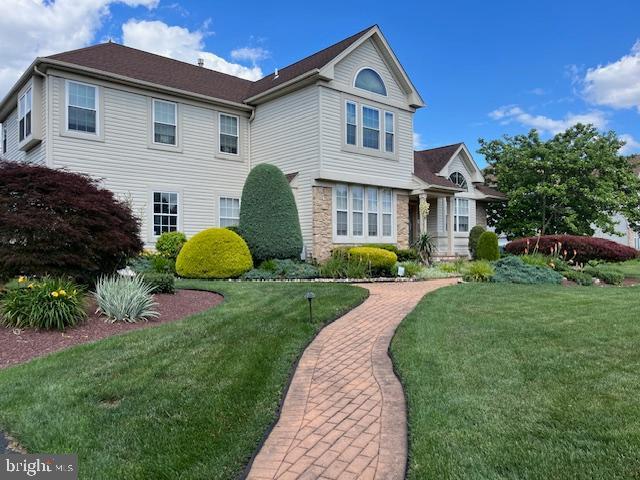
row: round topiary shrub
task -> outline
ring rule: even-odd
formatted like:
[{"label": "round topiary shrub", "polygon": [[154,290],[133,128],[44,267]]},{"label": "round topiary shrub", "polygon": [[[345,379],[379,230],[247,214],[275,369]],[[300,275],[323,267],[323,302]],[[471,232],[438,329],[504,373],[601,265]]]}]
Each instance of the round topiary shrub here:
[{"label": "round topiary shrub", "polygon": [[348,254],[351,259],[359,260],[367,263],[373,274],[389,274],[397,261],[397,255],[391,251],[375,247],[356,247],[349,249]]},{"label": "round topiary shrub", "polygon": [[303,244],[297,209],[293,194],[286,178],[282,172],[275,166],[267,164],[262,164],[253,168],[249,174],[244,186],[241,201],[239,232],[246,242],[256,263],[269,259],[299,259]]},{"label": "round topiary shrub", "polygon": [[181,232],[176,231],[172,232],[165,232],[161,234],[156,243],[155,248],[159,254],[167,258],[176,259],[180,251],[187,240],[186,235]]},{"label": "round topiary shrub", "polygon": [[468,247],[472,258],[476,259],[476,254],[477,246],[480,236],[486,231],[485,227],[480,225],[476,225],[470,230],[469,234]]},{"label": "round topiary shrub", "polygon": [[176,263],[176,270],[179,276],[190,278],[221,279],[238,277],[254,267],[250,252],[246,243],[237,233],[225,228],[211,228],[198,233],[185,243],[178,256]]},{"label": "round topiary shrub", "polygon": [[477,246],[476,253],[477,259],[482,260],[494,261],[500,259],[500,253],[498,243],[498,236],[494,232],[486,231],[480,235]]},{"label": "round topiary shrub", "polygon": [[97,181],[85,175],[23,163],[0,161],[0,276],[10,277],[20,275],[66,277],[71,277],[83,283],[92,283],[99,275],[111,273],[124,266],[126,259],[136,256],[142,249],[143,245],[139,237],[139,223],[127,203],[116,199],[111,191],[99,187]]}]

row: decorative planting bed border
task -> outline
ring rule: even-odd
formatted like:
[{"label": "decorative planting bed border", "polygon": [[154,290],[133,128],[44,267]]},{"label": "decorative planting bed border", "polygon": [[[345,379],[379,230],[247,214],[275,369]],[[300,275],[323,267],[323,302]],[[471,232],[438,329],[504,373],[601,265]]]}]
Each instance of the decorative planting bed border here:
[{"label": "decorative planting bed border", "polygon": [[[418,279],[420,278],[392,277],[381,277],[354,279],[346,278],[340,278],[336,279],[332,278],[320,278],[298,279],[233,279],[221,280],[224,281],[240,283],[244,282],[263,283],[300,283],[304,282],[309,283],[347,283],[351,284],[364,283],[402,283],[421,282],[446,279],[447,278],[463,278],[459,275],[453,275],[444,277]],[[183,279],[187,280],[191,279]]]}]

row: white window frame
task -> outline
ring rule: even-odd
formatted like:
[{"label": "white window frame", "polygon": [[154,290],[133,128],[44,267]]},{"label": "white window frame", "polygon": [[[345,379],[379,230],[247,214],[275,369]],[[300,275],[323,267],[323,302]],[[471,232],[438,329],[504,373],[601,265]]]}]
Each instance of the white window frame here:
[{"label": "white window frame", "polygon": [[[18,115],[17,122],[19,143],[24,143],[32,137],[33,133],[33,85],[29,85],[19,97],[18,100]],[[29,134],[26,133],[26,127],[27,125],[26,118],[29,114]],[[25,119],[24,128],[21,125],[21,121]],[[27,108],[27,99],[29,100],[28,110]],[[22,104],[24,98],[24,108]]]},{"label": "white window frame", "polygon": [[[230,226],[235,226],[239,225],[240,214],[241,198],[236,196],[228,195],[222,195],[218,197],[218,227],[223,228]],[[238,201],[238,217],[230,217],[222,215],[222,199],[227,200]],[[222,220],[224,219],[231,220],[235,220],[235,223],[228,225],[222,225]]]},{"label": "white window frame", "polygon": [[[357,184],[336,184],[334,188],[332,209],[333,215],[333,243],[351,244],[358,243],[364,244],[371,243],[396,243],[396,216],[395,195],[392,189],[383,187],[361,185]],[[353,213],[363,213],[363,235],[353,235]],[[363,210],[354,210],[353,205],[353,188],[363,188]],[[346,188],[347,194],[347,210],[338,210],[337,197],[337,192],[340,187]],[[338,235],[338,222],[337,220],[338,212],[345,212],[347,216],[347,235]],[[369,203],[369,190],[374,189],[377,191],[376,211],[371,211]],[[376,229],[377,235],[369,235],[369,213],[375,214]],[[383,219],[385,215],[390,216],[391,230],[390,235],[383,235]],[[389,192],[391,196],[391,204],[388,209],[384,209],[383,202],[384,192]]]},{"label": "white window frame", "polygon": [[[74,135],[91,137],[92,138],[100,137],[102,125],[100,121],[101,113],[100,109],[101,105],[100,92],[100,88],[96,85],[68,79],[65,82],[65,119],[64,132]],[[94,89],[95,93],[94,102],[95,100],[96,125],[96,132],[87,132],[71,129],[69,127],[69,107],[71,106],[69,102],[70,92],[69,85],[72,83],[90,87]],[[75,107],[78,108],[87,108],[83,107]]]},{"label": "white window frame", "polygon": [[[345,103],[345,144],[349,146],[356,147],[358,146],[358,137],[359,139],[358,132],[358,104],[351,100],[346,100]],[[353,104],[355,113],[355,124],[348,123],[348,106]],[[355,143],[352,144],[348,142],[348,127],[352,124],[355,128]]]},{"label": "white window frame", "polygon": [[640,250],[640,232],[636,232],[635,244],[635,248],[638,250]]},{"label": "white window frame", "polygon": [[[377,95],[383,97],[388,97],[388,89],[384,80],[381,74],[377,70],[372,67],[368,66],[360,67],[353,78],[353,87],[359,91],[366,92],[370,94]],[[384,89],[385,90],[385,94],[374,92],[370,90],[361,88],[356,86],[356,84],[359,74],[364,70],[370,70],[377,74],[381,81]]]},{"label": "white window frame", "polygon": [[[364,104],[361,104],[361,139],[360,146],[364,149],[376,151],[381,151],[381,131],[383,126],[383,122],[381,120],[381,109],[379,108]],[[369,130],[375,130],[372,128],[365,126],[364,121],[365,116],[364,111],[365,108],[376,111],[378,115],[378,130],[377,128],[378,136],[378,147],[376,148],[363,145],[365,137],[364,132],[365,128]]]},{"label": "white window frame", "polygon": [[[367,217],[366,222],[367,232],[367,236],[375,238],[381,236],[380,221],[381,215],[380,194],[380,190],[376,187],[367,187],[365,197],[366,203]],[[370,227],[372,226],[372,222],[370,220],[370,215],[375,215],[375,221],[376,233],[371,235],[370,231]],[[375,192],[375,208],[374,211],[371,207],[370,196],[370,192]]]},{"label": "white window frame", "polygon": [[[366,203],[366,188],[361,185],[349,185],[349,201],[351,225],[351,238],[360,241],[365,238],[367,229],[366,208],[365,201]],[[356,199],[354,195],[354,190],[360,190],[362,194],[361,197],[361,201],[362,205],[360,209],[356,209],[355,204]],[[361,230],[361,234],[356,234],[354,228],[356,223],[354,218],[356,214],[360,214],[361,220],[360,224]]]},{"label": "white window frame", "polygon": [[[384,152],[392,154],[395,152],[395,113],[388,111],[384,111],[384,134],[383,138],[384,142]],[[391,135],[391,151],[387,147],[387,135]],[[388,126],[387,117],[389,114],[391,117],[390,125],[391,127],[391,131],[388,131]]]},{"label": "white window frame", "polygon": [[2,123],[2,139],[1,137],[2,144],[2,155],[6,155],[8,149],[7,130],[6,124]]},{"label": "white window frame", "polygon": [[[178,147],[178,104],[175,102],[159,99],[154,98],[152,101],[152,138],[151,138],[153,145],[165,146],[170,147]],[[172,105],[174,109],[174,115],[175,123],[171,124],[162,122],[156,122],[156,103],[162,103]],[[155,129],[156,123],[172,126],[175,128],[174,143],[170,143],[158,142],[155,139]]]},{"label": "white window frame", "polygon": [[[182,193],[176,189],[170,188],[153,188],[151,191],[151,209],[150,213],[151,217],[150,222],[150,229],[152,238],[157,239],[163,232],[159,234],[155,233],[155,215],[176,217],[176,231],[182,231]],[[155,213],[155,193],[166,194],[175,194],[176,196],[177,209],[175,214],[167,213]]]},{"label": "white window frame", "polygon": [[[467,198],[458,197],[454,197],[454,233],[468,233],[470,229],[470,200]],[[467,217],[467,229],[462,231],[460,229],[460,217]],[[459,204],[462,202],[466,202],[467,208],[467,215],[460,215],[460,209]]]},{"label": "white window frame", "polygon": [[[239,156],[240,152],[240,117],[236,115],[231,114],[224,112],[219,112],[218,117],[218,150],[219,154],[224,155],[235,156],[233,157]],[[236,146],[236,153],[224,152],[222,151],[222,147],[221,136],[223,133],[221,131],[221,120],[222,116],[232,117],[236,119],[236,135],[235,135],[237,145]],[[231,136],[235,136],[228,133],[224,133],[224,135]]]}]

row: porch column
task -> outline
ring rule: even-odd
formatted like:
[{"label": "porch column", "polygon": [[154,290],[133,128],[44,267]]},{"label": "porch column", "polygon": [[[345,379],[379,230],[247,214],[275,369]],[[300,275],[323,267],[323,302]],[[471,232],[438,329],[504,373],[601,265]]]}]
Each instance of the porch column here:
[{"label": "porch column", "polygon": [[454,253],[454,197],[447,197],[446,201],[448,218],[448,255],[453,257]]},{"label": "porch column", "polygon": [[418,211],[419,219],[419,233],[420,235],[427,232],[427,219],[429,206],[427,200],[427,194],[422,192],[419,196],[419,207]]}]

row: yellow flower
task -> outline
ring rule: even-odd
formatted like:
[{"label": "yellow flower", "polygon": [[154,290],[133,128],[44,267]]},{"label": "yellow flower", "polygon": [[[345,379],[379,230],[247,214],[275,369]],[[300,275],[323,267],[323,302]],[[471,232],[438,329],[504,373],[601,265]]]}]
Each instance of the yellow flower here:
[{"label": "yellow flower", "polygon": [[51,296],[55,298],[57,298],[59,295],[57,291],[53,291],[55,292],[51,292]]},{"label": "yellow flower", "polygon": [[34,284],[32,283],[31,282],[28,286],[28,288],[32,289],[34,288]]},{"label": "yellow flower", "polygon": [[18,283],[23,283],[27,281],[27,278],[24,276],[20,276],[18,279]]},{"label": "yellow flower", "polygon": [[62,296],[66,296],[66,291],[62,289],[60,289],[58,293]]}]

